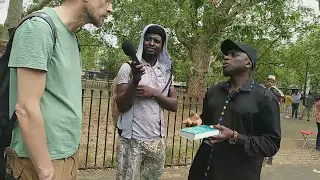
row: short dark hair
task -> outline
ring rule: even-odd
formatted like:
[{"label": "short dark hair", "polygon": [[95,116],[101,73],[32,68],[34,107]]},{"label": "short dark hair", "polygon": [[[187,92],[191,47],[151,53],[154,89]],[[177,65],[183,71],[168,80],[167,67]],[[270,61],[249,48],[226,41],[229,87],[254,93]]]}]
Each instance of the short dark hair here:
[{"label": "short dark hair", "polygon": [[162,39],[163,43],[164,44],[166,40],[166,33],[164,29],[158,26],[150,26],[147,30],[145,34],[145,36],[148,34],[155,34],[159,35]]}]

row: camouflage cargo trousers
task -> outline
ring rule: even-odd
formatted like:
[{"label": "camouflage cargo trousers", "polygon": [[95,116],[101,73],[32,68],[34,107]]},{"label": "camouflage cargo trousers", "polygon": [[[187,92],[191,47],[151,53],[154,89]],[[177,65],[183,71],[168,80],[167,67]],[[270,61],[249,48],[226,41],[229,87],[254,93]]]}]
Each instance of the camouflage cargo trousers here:
[{"label": "camouflage cargo trousers", "polygon": [[133,139],[127,139],[119,136],[117,148],[117,171],[116,180],[159,180],[164,168],[165,160],[165,138],[161,138],[157,140],[149,142],[141,141]]}]

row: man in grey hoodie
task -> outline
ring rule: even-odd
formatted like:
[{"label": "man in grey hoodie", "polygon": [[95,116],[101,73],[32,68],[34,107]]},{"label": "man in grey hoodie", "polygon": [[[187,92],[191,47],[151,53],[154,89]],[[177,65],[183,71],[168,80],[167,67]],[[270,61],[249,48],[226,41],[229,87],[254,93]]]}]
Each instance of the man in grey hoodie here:
[{"label": "man in grey hoodie", "polygon": [[130,65],[126,63],[122,65],[118,73],[118,81],[116,102],[120,113],[117,124],[119,135],[117,151],[117,180],[129,180],[143,179],[141,180],[159,179],[163,171],[165,160],[165,141],[163,109],[173,111],[177,111],[177,100],[176,91],[172,83],[172,62],[167,51],[167,46],[168,38],[164,28],[158,25],[152,24],[145,27],[142,33],[139,47],[136,54],[141,65],[132,64]]}]

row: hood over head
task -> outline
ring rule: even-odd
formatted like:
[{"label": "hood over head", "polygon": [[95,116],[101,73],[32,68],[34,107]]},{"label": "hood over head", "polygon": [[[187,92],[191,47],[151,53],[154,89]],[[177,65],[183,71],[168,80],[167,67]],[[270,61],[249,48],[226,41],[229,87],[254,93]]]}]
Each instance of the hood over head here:
[{"label": "hood over head", "polygon": [[144,38],[146,33],[148,29],[149,28],[153,26],[157,26],[161,28],[165,31],[165,35],[166,37],[164,42],[162,51],[159,55],[157,59],[158,59],[159,63],[163,64],[167,69],[171,69],[172,60],[171,59],[168,53],[167,49],[168,37],[167,33],[163,27],[159,25],[155,24],[149,24],[144,28],[142,32],[138,49],[136,55],[139,61],[142,62],[143,46]]}]

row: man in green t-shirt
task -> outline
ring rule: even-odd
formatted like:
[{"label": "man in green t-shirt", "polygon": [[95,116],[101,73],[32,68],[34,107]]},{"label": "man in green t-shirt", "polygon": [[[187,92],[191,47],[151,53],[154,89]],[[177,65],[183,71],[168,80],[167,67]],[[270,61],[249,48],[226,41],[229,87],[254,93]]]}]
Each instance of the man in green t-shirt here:
[{"label": "man in green t-shirt", "polygon": [[48,23],[41,18],[35,17],[25,21],[17,30],[15,34],[9,63],[10,71],[10,114],[16,113],[18,121],[15,125],[11,144],[8,150],[10,165],[13,171],[14,178],[25,180],[33,179],[50,180],[53,178],[67,180],[76,179],[77,175],[78,162],[78,150],[80,142],[80,135],[82,121],[81,84],[81,60],[75,33],[78,28],[90,22],[97,27],[102,27],[105,18],[112,10],[112,5],[111,0],[65,0],[62,5],[54,8],[45,8],[41,10],[48,14],[51,18],[56,27],[57,33],[56,43],[54,47],[53,32]]}]

